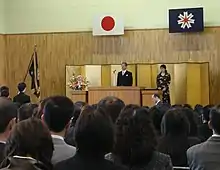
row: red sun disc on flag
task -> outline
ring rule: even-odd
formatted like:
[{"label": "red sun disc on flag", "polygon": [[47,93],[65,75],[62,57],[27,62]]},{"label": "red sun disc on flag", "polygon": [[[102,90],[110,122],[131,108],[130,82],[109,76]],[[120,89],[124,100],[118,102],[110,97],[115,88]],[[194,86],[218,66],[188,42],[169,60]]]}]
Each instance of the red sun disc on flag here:
[{"label": "red sun disc on flag", "polygon": [[107,16],[103,18],[101,22],[101,24],[102,28],[106,31],[111,31],[115,26],[115,22],[114,18],[110,16]]}]

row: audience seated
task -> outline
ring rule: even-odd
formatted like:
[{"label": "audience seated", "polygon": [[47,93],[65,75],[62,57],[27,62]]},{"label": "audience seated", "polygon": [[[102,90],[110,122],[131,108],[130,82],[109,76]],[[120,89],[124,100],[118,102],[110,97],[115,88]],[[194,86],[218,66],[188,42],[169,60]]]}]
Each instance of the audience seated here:
[{"label": "audience seated", "polygon": [[201,144],[191,147],[187,152],[187,156],[189,165],[191,170],[216,170],[220,169],[220,123],[220,105],[217,106],[211,110],[210,115],[210,120],[209,125],[210,127],[213,131],[213,135],[205,142]]},{"label": "audience seated", "polygon": [[77,146],[77,154],[73,157],[56,165],[54,170],[70,170],[74,169],[79,170],[122,170],[125,168],[118,166],[114,165],[111,161],[105,160],[105,154],[109,153],[112,149],[114,140],[114,128],[111,119],[105,110],[101,108],[96,109],[90,106],[85,106],[82,111],[78,120],[77,120],[75,132],[75,138]]},{"label": "audience seated", "polygon": [[8,139],[5,148],[6,157],[3,163],[9,163],[7,167],[2,170],[52,170],[51,157],[52,157],[53,149],[53,145],[51,137],[49,131],[43,123],[39,119],[35,119],[31,119],[25,120],[21,122],[14,126]]},{"label": "audience seated", "polygon": [[4,97],[10,99],[11,100],[9,96],[10,96],[9,88],[6,86],[2,86],[0,89],[0,97]]},{"label": "audience seated", "polygon": [[129,169],[142,170],[172,170],[172,165],[170,157],[164,154],[160,153],[156,151],[156,147],[157,143],[152,122],[150,116],[149,112],[144,108],[134,105],[127,105],[121,112],[118,119],[116,123],[117,127],[116,134],[116,141],[114,149],[112,153],[107,155],[106,158],[113,161],[114,163],[128,167]]},{"label": "audience seated", "polygon": [[11,101],[7,99],[3,98],[5,97],[0,97],[0,164],[3,161],[4,157],[3,155],[4,151],[5,143],[10,133],[12,128],[15,124],[16,123],[17,109],[16,105]]},{"label": "audience seated", "polygon": [[211,137],[213,133],[208,124],[209,120],[210,114],[209,114],[212,107],[213,106],[207,105],[209,106],[205,106],[203,110],[201,118],[202,122],[198,127],[198,135],[200,139],[204,142],[205,141],[210,137]]},{"label": "audience seated", "polygon": [[47,101],[44,106],[42,119],[45,122],[49,129],[51,133],[54,145],[54,150],[52,160],[53,166],[57,163],[67,159],[75,155],[76,149],[76,148],[65,143],[64,138],[66,131],[69,127],[72,116],[74,112],[74,105],[72,101],[69,98],[61,96],[54,96],[49,98],[48,97]]},{"label": "audience seated", "polygon": [[79,107],[80,109],[84,107],[86,104],[85,102],[81,101],[77,101],[76,103],[75,101],[75,106]]},{"label": "audience seated", "polygon": [[122,109],[125,105],[123,101],[120,99],[116,97],[112,97],[110,96],[108,97],[107,97],[101,100],[100,101],[97,106],[98,107],[104,108],[108,113],[111,117],[113,122],[116,122],[116,120],[118,117]]},{"label": "audience seated", "polygon": [[195,143],[191,144],[190,142],[191,142],[188,137],[189,131],[189,122],[187,118],[183,109],[178,107],[177,108],[173,108],[168,111],[167,111],[162,120],[161,127],[163,137],[159,140],[158,150],[163,153],[170,155],[172,162],[174,166],[183,166],[183,167],[187,166],[187,160],[186,153],[187,149]]},{"label": "audience seated", "polygon": [[75,125],[78,118],[81,112],[81,109],[83,109],[75,104],[75,108],[72,119],[70,127],[67,131],[65,135],[65,142],[70,145],[72,146],[76,146],[75,139],[75,132],[74,134],[75,130]]},{"label": "audience seated", "polygon": [[33,116],[34,109],[38,106],[35,105],[30,103],[25,103],[27,104],[23,104],[18,110],[18,114],[17,119],[18,122],[21,121],[25,120]]},{"label": "audience seated", "polygon": [[153,103],[154,101],[155,106],[163,104],[164,103],[160,100],[160,96],[157,94],[153,94],[152,97]]},{"label": "audience seated", "polygon": [[13,98],[13,102],[18,103],[20,106],[26,103],[30,103],[31,102],[30,98],[31,97],[25,94],[26,89],[26,85],[23,81],[22,83],[19,83],[17,89],[18,87],[18,94]]},{"label": "audience seated", "polygon": [[33,117],[35,117],[41,119],[41,118],[43,114],[43,110],[46,102],[47,102],[48,98],[46,98],[41,101],[40,102],[37,110],[34,114],[33,112]]}]

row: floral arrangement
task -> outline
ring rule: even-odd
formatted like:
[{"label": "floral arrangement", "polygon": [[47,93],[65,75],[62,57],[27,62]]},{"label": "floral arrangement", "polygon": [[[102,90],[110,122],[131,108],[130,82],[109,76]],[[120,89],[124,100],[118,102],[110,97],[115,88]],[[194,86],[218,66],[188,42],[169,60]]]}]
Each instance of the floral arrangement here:
[{"label": "floral arrangement", "polygon": [[70,77],[70,79],[67,85],[68,87],[74,90],[86,90],[87,86],[88,88],[89,82],[88,80],[87,82],[87,78],[82,76],[82,75],[75,76],[75,75],[74,73],[72,77]]}]

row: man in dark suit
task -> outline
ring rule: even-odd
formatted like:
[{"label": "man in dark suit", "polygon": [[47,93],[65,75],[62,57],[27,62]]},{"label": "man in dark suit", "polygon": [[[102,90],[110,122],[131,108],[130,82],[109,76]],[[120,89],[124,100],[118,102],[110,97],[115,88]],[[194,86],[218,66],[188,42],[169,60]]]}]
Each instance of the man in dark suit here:
[{"label": "man in dark suit", "polygon": [[205,142],[201,144],[197,145],[194,146],[189,149],[188,149],[187,153],[188,163],[190,167],[191,170],[198,170],[196,169],[205,170],[219,170],[220,168],[220,122],[220,105],[217,106],[211,110],[210,115],[209,127],[213,130],[213,135]]},{"label": "man in dark suit", "polygon": [[7,139],[10,134],[10,132],[12,128],[15,124],[16,122],[17,108],[15,104],[10,100],[4,97],[0,97],[0,163],[2,162],[5,157],[4,156],[4,151],[5,143]]},{"label": "man in dark suit", "polygon": [[132,86],[133,82],[133,77],[131,72],[127,71],[127,64],[126,62],[122,62],[122,71],[118,72],[117,79],[117,86]]},{"label": "man in dark suit", "polygon": [[25,94],[26,89],[26,85],[23,81],[22,83],[19,83],[17,87],[19,92],[18,95],[17,95],[13,98],[13,102],[18,103],[19,106],[20,104],[20,106],[26,103],[30,103],[31,102],[30,98],[31,97]]}]

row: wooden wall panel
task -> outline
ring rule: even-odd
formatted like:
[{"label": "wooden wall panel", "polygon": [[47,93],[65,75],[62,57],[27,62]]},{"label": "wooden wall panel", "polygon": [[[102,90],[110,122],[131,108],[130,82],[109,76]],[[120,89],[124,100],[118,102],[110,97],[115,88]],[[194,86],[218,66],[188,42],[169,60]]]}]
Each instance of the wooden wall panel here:
[{"label": "wooden wall panel", "polygon": [[5,46],[5,37],[4,35],[0,35],[0,62],[1,60],[0,65],[0,86],[4,84],[4,85],[7,84],[6,79],[6,61]]},{"label": "wooden wall panel", "polygon": [[151,62],[162,63],[174,63],[188,61],[208,61],[210,64],[210,95],[211,103],[216,103],[220,102],[220,69],[219,65],[220,61],[220,28],[206,28],[205,33],[185,34],[169,34],[167,29],[155,30],[146,30],[126,31],[124,36],[97,37],[93,37],[91,32],[85,33],[67,33],[47,34],[13,35],[6,35],[6,52],[8,64],[7,65],[7,80],[12,89],[12,93],[16,94],[15,85],[22,80],[25,74],[33,49],[34,44],[38,44],[38,52],[40,64],[41,84],[42,98],[54,94],[65,94],[65,65],[106,64],[119,64],[123,61],[127,61],[129,64],[136,63],[147,63]]}]

